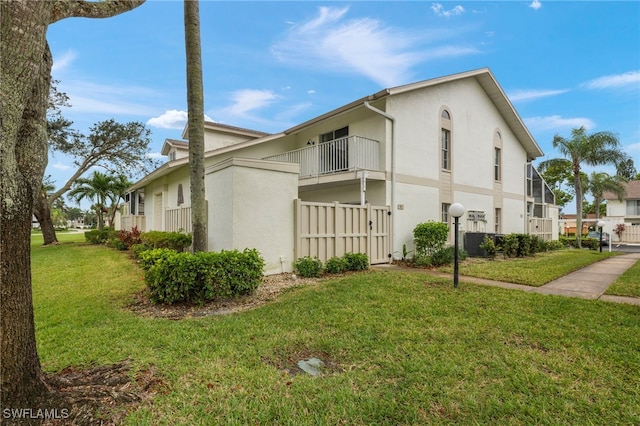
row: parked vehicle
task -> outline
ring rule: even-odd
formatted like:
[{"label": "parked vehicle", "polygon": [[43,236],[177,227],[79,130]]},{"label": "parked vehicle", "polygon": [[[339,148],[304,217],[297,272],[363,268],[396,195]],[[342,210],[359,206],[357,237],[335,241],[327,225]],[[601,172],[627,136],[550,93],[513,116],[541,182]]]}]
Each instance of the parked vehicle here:
[{"label": "parked vehicle", "polygon": [[[603,231],[602,236],[601,245],[604,246],[608,246],[609,244],[609,234]],[[592,238],[598,240],[600,240],[600,232],[596,231],[591,231],[587,234],[586,238]]]}]

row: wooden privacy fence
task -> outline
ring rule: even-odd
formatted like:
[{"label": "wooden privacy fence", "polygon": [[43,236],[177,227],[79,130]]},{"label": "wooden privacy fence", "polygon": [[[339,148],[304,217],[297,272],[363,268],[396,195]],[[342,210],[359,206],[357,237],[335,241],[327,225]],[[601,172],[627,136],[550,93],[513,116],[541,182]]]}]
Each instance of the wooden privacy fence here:
[{"label": "wooden privacy fence", "polygon": [[553,220],[549,218],[529,218],[529,234],[534,235],[545,241],[551,241],[553,238]]},{"label": "wooden privacy fence", "polygon": [[625,224],[625,229],[621,235],[620,241],[631,243],[636,243],[640,242],[640,225],[633,225]]},{"label": "wooden privacy fence", "polygon": [[298,199],[295,202],[295,259],[306,256],[317,257],[324,262],[335,255],[339,257],[347,253],[365,253],[372,264],[386,263],[390,261],[390,222],[389,207],[374,206],[368,205],[360,206],[340,204],[336,202],[332,203],[305,202]]},{"label": "wooden privacy fence", "polygon": [[191,206],[180,206],[176,208],[167,208],[165,211],[165,222],[164,231],[173,232],[180,232],[191,233],[192,229]]}]

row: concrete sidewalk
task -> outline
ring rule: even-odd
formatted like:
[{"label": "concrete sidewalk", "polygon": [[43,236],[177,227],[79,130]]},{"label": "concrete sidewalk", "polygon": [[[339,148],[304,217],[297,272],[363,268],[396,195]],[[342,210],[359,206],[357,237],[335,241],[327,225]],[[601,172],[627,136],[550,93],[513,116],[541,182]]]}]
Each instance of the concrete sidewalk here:
[{"label": "concrete sidewalk", "polygon": [[622,303],[627,303],[640,305],[640,298],[604,295],[607,289],[617,278],[638,261],[640,260],[640,253],[632,253],[613,257],[597,262],[537,288],[532,289],[531,292],[543,294],[564,295],[562,296],[577,297],[587,299],[596,299]]},{"label": "concrete sidewalk", "polygon": [[[460,275],[460,281],[484,285],[524,291],[534,293],[563,296],[630,304],[640,305],[640,298],[608,295],[603,295],[609,285],[628,269],[640,260],[640,253],[632,253],[608,258],[590,265],[544,285],[540,287],[535,287]],[[431,275],[446,277],[451,277],[451,274],[423,270]],[[396,265],[376,265],[375,268],[396,268]],[[422,270],[409,268],[415,271]]]}]

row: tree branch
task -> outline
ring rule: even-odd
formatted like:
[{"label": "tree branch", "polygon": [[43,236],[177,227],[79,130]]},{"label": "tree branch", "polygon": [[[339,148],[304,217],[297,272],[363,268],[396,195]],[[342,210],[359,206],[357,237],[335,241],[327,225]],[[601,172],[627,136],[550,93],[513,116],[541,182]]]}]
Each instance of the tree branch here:
[{"label": "tree branch", "polygon": [[51,9],[50,24],[66,18],[73,17],[98,18],[106,18],[118,15],[131,10],[143,4],[146,0],[109,0],[97,2],[80,0],[57,0]]}]

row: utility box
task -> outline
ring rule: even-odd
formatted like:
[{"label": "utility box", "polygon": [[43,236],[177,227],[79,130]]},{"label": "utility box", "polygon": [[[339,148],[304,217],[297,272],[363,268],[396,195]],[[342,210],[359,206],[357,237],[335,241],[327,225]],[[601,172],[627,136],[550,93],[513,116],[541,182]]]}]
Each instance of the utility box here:
[{"label": "utility box", "polygon": [[487,257],[488,255],[486,251],[482,248],[480,246],[483,242],[486,236],[492,237],[495,234],[490,234],[482,232],[466,232],[464,237],[465,239],[465,249],[468,255],[472,257]]}]

